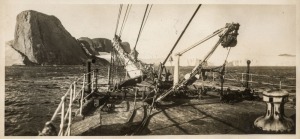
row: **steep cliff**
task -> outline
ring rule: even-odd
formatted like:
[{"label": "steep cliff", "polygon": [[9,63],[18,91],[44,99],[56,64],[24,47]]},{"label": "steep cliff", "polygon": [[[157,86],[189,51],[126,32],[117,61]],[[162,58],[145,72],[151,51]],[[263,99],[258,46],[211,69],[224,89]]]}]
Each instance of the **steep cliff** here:
[{"label": "steep cliff", "polygon": [[5,66],[20,65],[35,65],[35,63],[32,63],[25,55],[13,48],[13,43],[14,41],[12,40],[5,43]]},{"label": "steep cliff", "polygon": [[75,38],[64,28],[59,19],[54,16],[52,16],[41,13],[34,11],[30,10],[28,11],[23,11],[17,16],[17,20],[15,30],[15,36],[14,41],[13,48],[28,58],[28,60],[36,64],[49,65],[55,64],[60,65],[69,65],[82,64],[87,58],[87,56]]}]

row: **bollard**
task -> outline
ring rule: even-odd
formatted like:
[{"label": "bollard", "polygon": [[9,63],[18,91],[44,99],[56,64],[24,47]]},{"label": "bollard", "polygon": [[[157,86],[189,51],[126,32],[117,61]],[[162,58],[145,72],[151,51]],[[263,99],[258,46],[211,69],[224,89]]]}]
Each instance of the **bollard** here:
[{"label": "bollard", "polygon": [[294,123],[292,119],[285,116],[284,111],[284,105],[288,100],[288,93],[286,90],[278,89],[276,90],[272,90],[263,92],[263,101],[265,101],[267,105],[267,110],[265,115],[260,117],[255,120],[254,125],[264,131],[283,132],[289,132],[293,129],[294,125]]}]

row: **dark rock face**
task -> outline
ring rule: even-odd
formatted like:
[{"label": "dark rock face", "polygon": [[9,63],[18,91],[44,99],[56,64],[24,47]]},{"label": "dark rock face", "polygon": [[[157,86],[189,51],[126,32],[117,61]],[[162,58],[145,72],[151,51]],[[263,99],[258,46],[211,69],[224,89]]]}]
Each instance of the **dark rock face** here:
[{"label": "dark rock face", "polygon": [[99,52],[111,52],[112,48],[113,49],[111,40],[103,38],[95,38],[91,40],[93,41],[95,48],[95,50]]},{"label": "dark rock face", "polygon": [[[91,39],[87,37],[82,37],[78,39],[83,48],[87,54],[92,55],[99,55],[99,52],[106,52],[110,53],[113,48],[113,44],[112,44],[111,40],[103,38],[97,38]],[[128,42],[122,42],[121,44],[124,50],[128,53],[132,52],[130,46]]]},{"label": "dark rock face", "polygon": [[112,44],[111,40],[103,38],[97,38],[91,39],[87,37],[82,37],[78,39],[81,45],[87,54],[92,55],[99,55],[99,52],[110,52],[112,49]]},{"label": "dark rock face", "polygon": [[88,58],[84,52],[75,38],[65,29],[61,23],[58,18],[34,11],[28,10],[30,11],[23,11],[17,16],[17,20],[15,32],[15,36],[13,48],[26,56],[28,59],[30,61],[37,64],[50,65],[54,64],[63,65],[71,65],[82,64]]}]

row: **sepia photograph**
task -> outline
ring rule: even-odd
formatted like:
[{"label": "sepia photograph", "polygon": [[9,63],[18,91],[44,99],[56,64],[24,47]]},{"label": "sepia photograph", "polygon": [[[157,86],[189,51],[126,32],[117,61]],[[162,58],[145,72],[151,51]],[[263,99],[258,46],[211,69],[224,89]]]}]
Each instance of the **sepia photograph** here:
[{"label": "sepia photograph", "polygon": [[296,2],[242,4],[244,3],[160,3],[148,1],[132,3],[128,2],[106,3],[48,2],[21,2],[14,0],[13,2],[5,1],[1,8],[1,55],[1,67],[4,72],[1,76],[2,102],[2,129],[4,137],[35,136],[109,136],[113,136],[165,137],[176,135],[191,135],[195,138],[208,135],[212,138],[220,138],[228,136],[241,136],[270,138],[269,136],[281,138],[297,138],[296,123],[296,99],[297,85],[296,80],[297,66],[298,44]]}]

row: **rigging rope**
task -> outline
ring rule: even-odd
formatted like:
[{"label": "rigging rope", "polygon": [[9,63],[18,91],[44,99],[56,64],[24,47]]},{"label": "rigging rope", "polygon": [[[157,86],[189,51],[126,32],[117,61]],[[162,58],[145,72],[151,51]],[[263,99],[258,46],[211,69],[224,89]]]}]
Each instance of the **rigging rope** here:
[{"label": "rigging rope", "polygon": [[123,21],[119,35],[121,39],[121,37],[122,33],[128,18],[131,10],[132,5],[131,4],[129,5],[128,3],[126,10],[123,20]]},{"label": "rigging rope", "polygon": [[227,60],[227,59],[229,55],[231,48],[230,46],[226,57],[226,58],[224,62],[225,65]]},{"label": "rigging rope", "polygon": [[184,29],[175,43],[173,47],[166,58],[162,64],[162,65],[166,65],[165,64],[167,61],[169,57],[170,56],[177,45],[179,41],[185,32],[187,28],[191,22],[198,11],[201,6],[201,4],[199,4],[197,8],[191,18],[188,23]]},{"label": "rigging rope", "polygon": [[143,18],[141,26],[139,32],[135,45],[133,50],[136,50],[136,47],[141,33],[141,29],[142,30],[145,18],[148,8],[149,4],[147,4],[145,12]]},{"label": "rigging rope", "polygon": [[119,22],[120,17],[122,10],[123,4],[120,4],[118,17],[115,31],[115,36],[117,33]]}]

